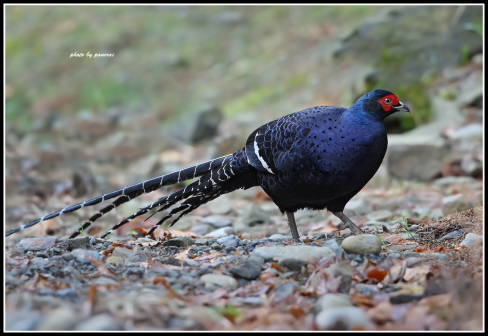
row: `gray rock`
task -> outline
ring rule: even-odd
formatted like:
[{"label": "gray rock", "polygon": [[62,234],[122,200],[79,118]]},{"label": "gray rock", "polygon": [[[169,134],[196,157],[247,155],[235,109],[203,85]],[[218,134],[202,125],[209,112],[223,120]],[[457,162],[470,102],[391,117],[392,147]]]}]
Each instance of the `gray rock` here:
[{"label": "gray rock", "polygon": [[236,280],[233,278],[229,276],[220,274],[205,274],[200,277],[200,281],[202,281],[205,283],[205,287],[210,289],[214,289],[216,287],[213,285],[217,285],[224,288],[231,290],[237,288],[238,284]]},{"label": "gray rock", "polygon": [[483,245],[483,236],[475,234],[476,233],[468,233],[460,245],[464,245],[468,247],[469,248],[474,248],[479,247]]},{"label": "gray rock", "polygon": [[368,220],[373,221],[386,221],[390,220],[393,215],[393,214],[391,211],[387,210],[379,210],[367,214],[367,216]]},{"label": "gray rock", "polygon": [[450,232],[447,234],[438,239],[437,238],[437,242],[441,242],[445,240],[452,239],[456,238],[457,237],[461,234],[467,230],[464,228],[462,229],[461,229]]},{"label": "gray rock", "polygon": [[208,224],[202,224],[199,224],[192,227],[191,230],[194,233],[198,236],[203,236],[207,234],[213,230],[214,229],[213,226],[212,226]]},{"label": "gray rock", "polygon": [[236,234],[236,231],[231,227],[225,227],[218,229],[211,232],[205,235],[205,237],[210,237],[214,238],[225,237],[231,234]]},{"label": "gray rock", "polygon": [[237,276],[245,279],[252,280],[258,278],[262,271],[262,264],[264,263],[264,259],[256,256],[252,256],[243,264],[231,267],[229,270],[229,272]]},{"label": "gray rock", "polygon": [[408,133],[403,135],[389,135],[386,157],[389,174],[397,178],[407,180],[413,180],[428,181],[435,177],[441,170],[441,163],[443,158],[447,153],[447,144],[445,140],[439,136],[432,136],[428,135],[422,136],[408,136]]},{"label": "gray rock", "polygon": [[348,216],[359,216],[367,214],[371,209],[366,202],[362,199],[351,199],[346,205],[344,209],[344,213]]},{"label": "gray rock", "polygon": [[315,321],[318,329],[323,330],[365,330],[372,329],[373,325],[362,309],[352,306],[344,306],[340,307],[336,307],[333,309],[327,309],[322,311],[316,316]]},{"label": "gray rock", "polygon": [[[222,215],[226,214],[232,211],[233,207],[233,204],[231,199],[226,195],[222,195],[208,204],[209,209],[213,214]],[[216,227],[220,227],[222,226],[218,226]]]},{"label": "gray rock", "polygon": [[478,159],[479,158],[472,156],[474,155],[468,155],[464,156],[461,162],[461,170],[467,175],[473,177],[478,178],[482,177],[483,171],[483,162]]},{"label": "gray rock", "polygon": [[232,225],[232,221],[230,218],[216,215],[212,215],[203,218],[203,223],[211,225],[216,228],[220,228],[230,226]]},{"label": "gray rock", "polygon": [[107,264],[111,264],[115,266],[121,266],[124,262],[123,258],[117,256],[113,256],[113,255],[106,258],[105,263]]},{"label": "gray rock", "polygon": [[454,195],[446,196],[442,198],[442,212],[445,214],[450,214],[457,211],[461,211],[469,209],[469,205],[465,200],[464,196],[461,194],[456,194]]},{"label": "gray rock", "polygon": [[262,210],[257,204],[253,203],[251,203],[245,207],[241,215],[241,219],[243,223],[244,224],[248,226],[252,226],[260,224],[268,223],[270,219],[269,220],[269,216],[266,211]]},{"label": "gray rock", "polygon": [[277,258],[289,258],[300,259],[308,261],[313,261],[325,257],[335,257],[335,253],[328,248],[319,247],[315,246],[303,245],[277,245],[275,246],[269,246],[257,247],[253,250],[252,255],[261,257],[268,261]]},{"label": "gray rock", "polygon": [[430,218],[434,220],[436,220],[442,218],[444,215],[441,209],[432,209],[430,213]]},{"label": "gray rock", "polygon": [[74,250],[75,249],[85,249],[90,248],[91,244],[90,243],[90,238],[89,236],[86,236],[82,237],[77,237],[72,239],[68,239],[67,241],[68,247],[66,248],[70,251]]},{"label": "gray rock", "polygon": [[121,258],[124,262],[125,263],[146,261],[148,258],[144,252],[145,251],[141,250],[136,246],[131,249],[123,247],[115,247],[113,251],[112,252],[112,256]]},{"label": "gray rock", "polygon": [[218,239],[217,242],[225,247],[231,247],[229,246],[235,247],[239,246],[241,240],[233,235],[229,235],[229,236]]},{"label": "gray rock", "polygon": [[334,309],[338,307],[347,307],[352,306],[352,302],[350,296],[348,295],[332,293],[326,293],[317,299],[315,310],[318,312],[330,309]]},{"label": "gray rock", "polygon": [[202,266],[195,260],[189,258],[185,258],[182,263],[183,266],[198,267]]},{"label": "gray rock", "polygon": [[46,236],[48,237],[38,238],[25,238],[20,241],[18,245],[18,247],[22,252],[33,251],[38,251],[47,249],[53,247],[56,242],[56,238],[51,236]]},{"label": "gray rock", "polygon": [[196,241],[195,239],[195,244],[197,245],[201,245],[205,246],[209,244],[208,243],[209,239],[197,239]]},{"label": "gray rock", "polygon": [[288,270],[296,271],[300,271],[302,267],[308,265],[308,263],[310,262],[299,259],[292,258],[288,258],[280,261],[278,264],[280,267],[284,267],[290,269]]},{"label": "gray rock", "polygon": [[290,235],[285,235],[281,234],[277,233],[279,234],[274,234],[269,237],[268,239],[272,241],[276,241],[291,240],[292,238],[292,236]]},{"label": "gray rock", "polygon": [[5,331],[20,331],[33,330],[43,319],[43,315],[37,312],[28,310],[23,310],[5,311]]},{"label": "gray rock", "polygon": [[341,248],[348,253],[359,254],[377,254],[381,252],[381,248],[382,244],[380,240],[377,236],[366,234],[351,236],[344,239],[341,245]]},{"label": "gray rock", "polygon": [[81,249],[76,249],[71,252],[74,257],[78,262],[85,263],[90,263],[90,262],[87,258],[87,257],[91,257],[95,260],[99,260],[101,259],[101,255],[96,251]]},{"label": "gray rock", "polygon": [[366,295],[369,295],[378,293],[379,291],[378,287],[375,285],[369,284],[365,284],[359,283],[354,286],[354,289],[357,294],[358,293]]},{"label": "gray rock", "polygon": [[186,236],[182,236],[180,237],[174,238],[167,241],[163,243],[163,246],[170,246],[183,247],[188,246],[194,244],[195,240],[193,238]]},{"label": "gray rock", "polygon": [[337,258],[340,258],[342,254],[342,251],[339,245],[335,239],[328,239],[321,247],[328,248],[334,252]]}]

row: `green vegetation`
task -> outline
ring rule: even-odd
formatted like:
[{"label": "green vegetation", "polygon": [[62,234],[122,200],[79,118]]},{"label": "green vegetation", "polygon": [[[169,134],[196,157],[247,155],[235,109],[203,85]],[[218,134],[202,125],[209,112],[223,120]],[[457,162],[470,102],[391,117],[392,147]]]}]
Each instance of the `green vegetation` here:
[{"label": "green vegetation", "polygon": [[79,220],[77,220],[81,229],[82,236],[85,236],[84,230],[83,226]]},{"label": "green vegetation", "polygon": [[376,233],[377,237],[379,238],[381,242],[384,246],[387,252],[389,252],[389,250],[386,245],[381,238],[378,233],[377,231]]},{"label": "green vegetation", "polygon": [[411,239],[412,238],[410,234],[408,224],[406,219],[404,218],[403,217],[403,222],[406,229],[408,235],[408,239]]}]

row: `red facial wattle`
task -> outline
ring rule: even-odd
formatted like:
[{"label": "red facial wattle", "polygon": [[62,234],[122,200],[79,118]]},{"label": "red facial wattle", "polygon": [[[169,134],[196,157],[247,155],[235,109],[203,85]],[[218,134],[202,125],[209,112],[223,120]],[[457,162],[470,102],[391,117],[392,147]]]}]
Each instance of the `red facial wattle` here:
[{"label": "red facial wattle", "polygon": [[[398,105],[399,102],[397,97],[396,96],[392,94],[389,94],[383,97],[378,100],[382,106],[385,111],[389,111],[393,106]],[[386,101],[388,98],[390,101],[391,102],[387,104]]]}]

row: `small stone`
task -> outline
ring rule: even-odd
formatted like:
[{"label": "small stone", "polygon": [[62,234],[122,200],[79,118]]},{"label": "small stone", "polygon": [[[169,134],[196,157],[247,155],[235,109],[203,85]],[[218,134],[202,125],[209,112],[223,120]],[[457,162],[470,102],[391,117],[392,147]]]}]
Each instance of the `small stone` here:
[{"label": "small stone", "polygon": [[238,285],[237,281],[233,278],[229,276],[220,274],[205,274],[200,277],[200,281],[202,281],[205,283],[205,287],[211,289],[216,287],[210,285],[217,285],[224,288],[231,290],[235,289]]},{"label": "small stone", "polygon": [[381,248],[382,244],[380,240],[377,236],[365,234],[360,235],[350,236],[344,239],[341,245],[341,248],[348,253],[359,254],[377,254],[381,252]]},{"label": "small stone", "polygon": [[176,266],[180,266],[181,265],[180,261],[175,258],[171,256],[170,257],[164,258],[160,258],[160,262],[163,264],[167,264]]},{"label": "small stone", "polygon": [[267,260],[272,260],[275,258],[287,258],[300,259],[308,261],[311,261],[319,259],[323,257],[335,257],[335,253],[328,248],[306,245],[278,245],[274,246],[267,246],[257,247],[253,250],[252,255],[256,255],[261,257]]},{"label": "small stone", "polygon": [[124,262],[125,263],[146,261],[148,258],[144,252],[144,251],[136,247],[134,247],[131,249],[125,247],[121,247],[119,246],[114,248],[112,252],[112,256],[121,258]]},{"label": "small stone", "polygon": [[33,251],[38,251],[47,249],[53,247],[56,242],[56,238],[51,236],[46,236],[48,237],[38,238],[27,238],[23,239],[19,242],[18,247],[22,252]]},{"label": "small stone", "polygon": [[79,320],[78,314],[72,307],[63,306],[53,310],[52,314],[48,314],[44,316],[41,323],[36,328],[36,330],[67,330],[71,329],[72,325]]},{"label": "small stone", "polygon": [[207,239],[197,239],[196,241],[195,239],[195,244],[197,245],[201,245],[205,246],[208,245],[208,241],[210,240]]},{"label": "small stone", "polygon": [[335,239],[328,239],[322,246],[322,247],[331,249],[335,254],[337,258],[340,258],[342,254],[342,251],[339,245]]},{"label": "small stone", "polygon": [[87,249],[91,246],[90,242],[90,238],[89,236],[85,236],[83,237],[79,237],[67,240],[68,247],[66,248],[70,251],[74,250],[75,249]]},{"label": "small stone", "polygon": [[288,269],[293,271],[297,271],[301,270],[302,266],[304,266],[308,265],[308,262],[300,259],[291,258],[287,258],[282,260],[277,264],[281,267],[289,268]]},{"label": "small stone", "polygon": [[463,176],[446,176],[448,177],[443,177],[435,180],[433,184],[437,186],[446,187],[452,186],[455,185],[471,185],[477,182],[476,181],[473,177]]},{"label": "small stone", "polygon": [[232,221],[230,218],[216,215],[212,215],[203,218],[203,223],[211,225],[216,228],[220,228],[230,226],[232,225]]},{"label": "small stone", "polygon": [[447,262],[449,259],[449,255],[442,253],[426,253],[406,252],[402,253],[403,257],[404,258],[413,257],[431,259],[442,262]]},{"label": "small stone", "polygon": [[115,266],[119,266],[123,264],[123,259],[117,256],[113,256],[113,255],[109,257],[105,260],[105,263],[114,265]]},{"label": "small stone", "polygon": [[444,214],[450,214],[459,211],[468,210],[469,206],[465,201],[464,196],[461,194],[456,194],[454,195],[446,196],[442,198],[442,210]]},{"label": "small stone", "polygon": [[469,248],[474,248],[479,247],[483,245],[483,236],[475,234],[476,233],[468,233],[464,239],[460,244],[461,245],[467,246]]},{"label": "small stone", "polygon": [[[208,207],[211,212],[211,213],[215,214],[220,215],[226,214],[232,211],[233,207],[233,204],[230,198],[226,195],[222,195],[215,200],[209,203],[208,202]],[[215,226],[218,227],[223,227],[221,226]],[[205,223],[205,219],[204,217],[204,221]]]},{"label": "small stone", "polygon": [[180,237],[174,238],[164,242],[163,245],[164,246],[168,246],[185,247],[194,244],[195,240],[190,237],[186,236],[182,236]]},{"label": "small stone", "polygon": [[184,267],[185,266],[196,267],[200,267],[201,265],[195,260],[189,258],[185,258],[182,263]]},{"label": "small stone", "polygon": [[456,238],[457,237],[461,234],[467,230],[464,228],[462,229],[461,229],[450,232],[447,234],[438,239],[437,238],[437,242],[441,242],[445,240],[452,239]]},{"label": "small stone", "polygon": [[239,239],[233,235],[229,235],[229,236],[218,239],[217,242],[222,245],[226,247],[235,247],[239,246]]},{"label": "small stone", "polygon": [[272,241],[280,241],[291,240],[292,238],[292,236],[290,235],[285,235],[281,234],[277,233],[279,234],[274,234],[269,237],[268,239]]},{"label": "small stone", "polygon": [[270,218],[266,211],[262,210],[259,206],[254,203],[252,203],[245,207],[241,215],[241,219],[245,226],[254,226],[259,224],[263,224],[269,222]]},{"label": "small stone", "polygon": [[323,330],[365,330],[372,329],[373,325],[362,309],[352,306],[345,306],[341,307],[337,307],[333,309],[327,309],[322,311],[316,316],[315,321],[318,329]]},{"label": "small stone", "polygon": [[256,256],[251,256],[245,263],[241,265],[234,266],[229,269],[229,272],[237,276],[245,279],[252,280],[258,278],[262,271],[262,264],[264,263],[264,259]]},{"label": "small stone", "polygon": [[219,229],[218,229],[209,233],[205,235],[205,237],[209,237],[216,238],[224,237],[228,236],[232,234],[236,234],[236,231],[231,227],[224,227]]},{"label": "small stone", "polygon": [[318,312],[329,309],[334,309],[338,307],[347,307],[352,306],[352,302],[349,295],[331,293],[327,293],[318,298],[316,305],[316,312]]},{"label": "small stone", "polygon": [[210,232],[214,228],[210,225],[201,223],[203,224],[199,224],[192,227],[191,230],[195,235],[199,236],[203,236]]},{"label": "small stone", "polygon": [[89,264],[90,262],[87,258],[87,257],[91,257],[95,260],[100,260],[101,258],[100,254],[96,251],[81,249],[76,249],[71,252],[73,256],[78,262],[85,263]]},{"label": "small stone", "polygon": [[375,285],[369,284],[365,284],[359,283],[354,286],[354,289],[357,294],[358,293],[366,295],[369,295],[378,293],[379,291],[378,287]]}]

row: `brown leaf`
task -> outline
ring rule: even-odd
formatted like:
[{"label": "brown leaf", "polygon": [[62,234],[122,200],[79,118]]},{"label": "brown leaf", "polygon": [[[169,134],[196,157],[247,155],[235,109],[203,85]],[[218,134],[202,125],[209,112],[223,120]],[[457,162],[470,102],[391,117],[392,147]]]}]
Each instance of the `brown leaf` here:
[{"label": "brown leaf", "polygon": [[174,258],[180,261],[183,261],[187,256],[189,252],[190,248],[187,249],[182,251],[174,255]]},{"label": "brown leaf", "polygon": [[259,296],[266,293],[275,286],[271,284],[266,283],[262,281],[256,281],[258,282],[248,284],[233,291],[229,293],[229,297],[254,297]]},{"label": "brown leaf", "polygon": [[91,256],[87,256],[86,259],[92,264],[96,267],[100,275],[101,275],[113,278],[118,279],[117,275],[111,271],[111,270],[106,267],[104,262],[100,260],[96,260],[92,257]]},{"label": "brown leaf", "polygon": [[215,303],[215,301],[222,298],[227,295],[227,290],[223,288],[219,288],[207,294],[190,296],[185,296],[185,298],[189,301],[196,303],[203,304],[211,304]]},{"label": "brown leaf", "polygon": [[172,233],[167,229],[160,227],[157,227],[153,233],[153,236],[156,241],[164,242],[167,241],[172,238]]},{"label": "brown leaf", "polygon": [[301,317],[304,313],[303,309],[297,305],[296,304],[292,304],[288,306],[287,307],[287,311],[296,318],[297,318]]},{"label": "brown leaf", "polygon": [[377,268],[373,268],[372,270],[367,273],[367,278],[371,279],[375,279],[379,281],[383,281],[383,280],[388,273],[388,271],[386,270],[381,270]]}]

